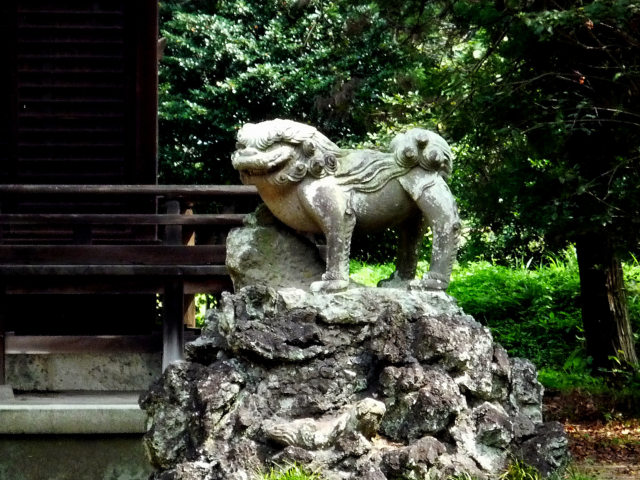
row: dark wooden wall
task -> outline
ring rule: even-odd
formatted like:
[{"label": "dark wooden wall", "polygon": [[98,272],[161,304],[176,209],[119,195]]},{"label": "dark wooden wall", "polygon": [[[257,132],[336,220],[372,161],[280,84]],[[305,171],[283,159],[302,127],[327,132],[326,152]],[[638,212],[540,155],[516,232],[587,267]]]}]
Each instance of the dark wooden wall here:
[{"label": "dark wooden wall", "polygon": [[3,183],[131,184],[156,182],[157,5],[155,1],[143,0],[4,0],[2,5],[3,65],[9,75],[3,75],[3,103],[9,107],[4,109],[2,134],[0,146],[3,151],[0,168]]},{"label": "dark wooden wall", "polygon": [[[157,0],[1,0],[0,5],[0,184],[156,184],[157,177]],[[153,320],[156,297],[101,296],[17,296],[11,299],[9,328],[21,333],[138,333],[146,329]],[[19,197],[0,198],[0,213],[154,213],[157,208],[155,199],[125,198],[121,199],[85,198],[80,202],[75,198],[61,196],[40,198],[31,196],[27,200]],[[90,239],[84,238],[81,231],[51,226],[20,226],[0,225],[0,241],[6,244],[127,243],[153,240],[157,230],[149,227],[106,227]]]}]

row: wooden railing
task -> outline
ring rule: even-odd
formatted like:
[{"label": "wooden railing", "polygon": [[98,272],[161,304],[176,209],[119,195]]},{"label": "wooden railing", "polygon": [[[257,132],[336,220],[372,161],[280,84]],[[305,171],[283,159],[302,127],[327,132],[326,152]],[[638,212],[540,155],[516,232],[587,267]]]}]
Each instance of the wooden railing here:
[{"label": "wooden railing", "polygon": [[[225,266],[225,236],[230,228],[241,225],[244,215],[253,209],[259,201],[254,187],[236,186],[113,185],[0,185],[0,308],[4,303],[2,295],[38,293],[82,294],[108,291],[112,293],[164,293],[163,352],[163,366],[182,357],[184,300],[185,294],[219,292],[231,287]],[[54,197],[75,198],[142,198],[150,205],[157,201],[164,213],[52,213],[50,205],[55,205]],[[5,211],[3,205],[11,205],[29,198],[51,201],[47,213]],[[146,234],[139,239],[134,232],[123,238],[113,239],[99,230],[113,226],[144,227]],[[222,213],[193,214],[193,203],[197,201],[217,204]],[[0,383],[4,383],[4,315],[0,310]],[[215,229],[218,235],[209,234],[204,242],[193,242],[193,234],[198,228]],[[52,239],[46,234],[60,228],[70,229],[69,236]],[[27,234],[15,235],[11,232],[27,227],[37,232],[44,232],[40,238]]]}]

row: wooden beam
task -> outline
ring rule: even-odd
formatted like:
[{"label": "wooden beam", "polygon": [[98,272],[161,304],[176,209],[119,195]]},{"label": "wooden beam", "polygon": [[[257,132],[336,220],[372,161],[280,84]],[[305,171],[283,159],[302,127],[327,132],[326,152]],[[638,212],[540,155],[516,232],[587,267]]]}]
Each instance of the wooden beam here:
[{"label": "wooden beam", "polygon": [[[9,282],[6,291],[6,295],[49,294],[79,295],[90,294],[164,294],[167,277],[156,275],[123,276],[115,275],[62,275],[60,276],[29,276],[6,278]],[[185,284],[184,290],[185,294],[206,293],[218,293],[222,291],[232,291],[232,285],[230,277],[222,275],[187,275],[182,277]]]},{"label": "wooden beam", "polygon": [[143,276],[147,275],[164,277],[171,276],[224,276],[228,274],[225,265],[107,265],[88,264],[74,265],[54,264],[44,265],[40,264],[30,265],[0,265],[0,275],[8,277],[19,277],[31,276],[38,277],[65,276]]},{"label": "wooden beam", "polygon": [[19,265],[33,265],[37,266],[52,265],[121,265],[133,268],[144,265],[155,266],[218,265],[224,265],[226,247],[221,245],[206,245],[189,247],[185,246],[165,246],[89,245],[64,245],[48,246],[0,245],[0,265],[4,266]]},{"label": "wooden beam", "polygon": [[206,214],[194,215],[172,214],[0,214],[0,224],[7,225],[34,225],[43,224],[74,225],[83,224],[106,225],[220,225],[238,226],[242,225],[245,214]]},{"label": "wooden beam", "polygon": [[240,196],[257,197],[257,191],[254,186],[236,185],[67,185],[37,184],[0,184],[0,194],[7,195],[26,195],[30,194],[55,195],[149,195],[192,198],[197,197],[217,197]]}]

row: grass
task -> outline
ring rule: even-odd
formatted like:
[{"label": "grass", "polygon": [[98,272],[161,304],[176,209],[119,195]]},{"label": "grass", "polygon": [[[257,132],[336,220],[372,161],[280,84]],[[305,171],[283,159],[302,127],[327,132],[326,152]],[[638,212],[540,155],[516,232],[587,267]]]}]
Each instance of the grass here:
[{"label": "grass", "polygon": [[597,477],[580,472],[571,466],[562,472],[554,474],[549,477],[545,477],[537,470],[535,468],[517,460],[516,460],[511,463],[506,471],[498,477],[501,480],[546,480],[573,480],[598,480]]},{"label": "grass", "polygon": [[[317,473],[310,473],[302,467],[294,464],[289,466],[272,469],[269,472],[260,474],[255,478],[258,480],[322,480],[323,477]],[[510,464],[507,470],[498,477],[499,480],[544,480],[545,478],[534,468],[517,460]],[[570,467],[560,474],[555,474],[546,480],[598,480],[597,477],[578,472],[574,468]],[[448,478],[447,480],[476,480],[472,475],[463,473]]]},{"label": "grass", "polygon": [[267,472],[256,475],[257,480],[322,480],[321,474],[310,472],[302,466],[295,464],[273,468]]}]

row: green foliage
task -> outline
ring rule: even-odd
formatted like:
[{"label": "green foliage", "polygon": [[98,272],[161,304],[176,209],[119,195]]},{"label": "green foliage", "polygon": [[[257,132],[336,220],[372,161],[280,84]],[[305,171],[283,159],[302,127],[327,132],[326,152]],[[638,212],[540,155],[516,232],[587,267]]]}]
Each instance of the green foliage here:
[{"label": "green foliage", "polygon": [[542,480],[546,478],[549,480],[598,480],[598,478],[588,474],[582,473],[577,470],[571,465],[563,471],[555,473],[548,477],[544,477],[537,469],[523,462],[516,459],[511,463],[506,471],[499,476],[499,480]]},{"label": "green foliage", "polygon": [[579,298],[579,281],[575,256],[569,251],[564,259],[555,259],[547,265],[528,270],[525,265],[515,269],[483,262],[471,263],[460,269],[455,273],[448,291],[465,311],[490,328],[496,340],[508,350],[510,355],[529,358],[539,367],[555,367],[565,364],[567,357],[582,346]]},{"label": "green foliage", "polygon": [[289,466],[269,469],[269,472],[261,474],[256,477],[259,480],[321,480],[322,478],[320,474],[310,472],[302,467],[294,464]]},{"label": "green foliage", "polygon": [[[633,370],[622,370],[618,372],[612,372],[607,376],[600,376],[594,377],[588,369],[580,371],[569,371],[562,369],[545,368],[538,371],[538,380],[548,389],[554,391],[565,392],[571,395],[575,392],[593,398],[592,403],[597,409],[599,416],[605,420],[609,420],[616,416],[628,415],[636,417],[640,414],[640,373],[637,369]],[[573,415],[572,409],[567,406],[567,411],[562,415]]]},{"label": "green foliage", "polygon": [[167,39],[167,47],[160,69],[160,171],[164,182],[236,183],[237,176],[231,169],[229,156],[234,147],[236,128],[247,122],[282,117],[314,124],[335,140],[348,141],[364,138],[384,94],[388,95],[400,90],[394,78],[407,68],[407,59],[398,46],[393,30],[381,15],[375,3],[319,0],[305,2],[292,0],[237,0],[222,2],[168,0],[161,3],[161,35]]},{"label": "green foliage", "polygon": [[448,477],[447,480],[475,480],[473,476],[467,473],[463,473],[454,475]]},{"label": "green foliage", "polygon": [[[395,260],[399,243],[399,238],[397,229],[393,228],[388,228],[379,232],[366,232],[368,233],[356,232],[353,236],[350,253],[351,257],[364,262],[375,264],[387,262]],[[430,257],[432,245],[432,236],[429,231],[423,238],[419,250],[420,258],[428,261]]]},{"label": "green foliage", "polygon": [[[315,473],[310,473],[302,467],[295,465],[282,468],[272,469],[267,473],[258,475],[256,480],[322,480],[322,475]],[[514,460],[509,466],[508,469],[499,476],[499,480],[543,480],[544,477],[534,468],[518,460]],[[551,476],[549,480],[597,480],[596,478],[586,474],[580,473],[571,467],[564,471]],[[457,475],[448,477],[447,480],[475,480],[475,477],[467,473],[462,473]]]},{"label": "green foliage", "polygon": [[367,263],[357,260],[350,260],[350,279],[355,282],[363,285],[372,286],[377,286],[378,282],[384,279],[389,278],[395,269],[394,265],[389,263],[376,265]]},{"label": "green foliage", "polygon": [[195,312],[196,328],[202,328],[204,324],[204,321],[207,310],[214,308],[217,308],[218,302],[215,296],[210,294],[196,294],[194,299],[195,303]]},{"label": "green foliage", "polygon": [[555,473],[548,477],[543,476],[537,469],[519,460],[515,459],[509,466],[507,470],[498,477],[499,480],[542,480],[546,478],[550,480],[597,480],[597,478],[590,475],[579,472],[574,468],[570,467],[563,471]]},{"label": "green foliage", "polygon": [[505,472],[499,476],[499,480],[542,480],[542,476],[538,470],[533,467],[526,464],[518,460],[514,460],[509,466],[506,472]]},{"label": "green foliage", "polygon": [[[640,374],[635,370],[610,372],[607,379],[592,377],[590,360],[585,353],[579,302],[579,280],[575,250],[571,248],[559,255],[547,258],[545,263],[532,268],[531,262],[520,262],[515,269],[482,261],[456,265],[448,293],[455,297],[461,307],[479,321],[489,327],[496,341],[505,347],[511,356],[517,356],[531,359],[538,368],[540,381],[548,388],[562,390],[574,388],[586,388],[594,392],[604,391],[612,387],[640,393]],[[640,265],[635,260],[625,264],[625,280],[628,293],[630,316],[635,330],[640,332],[640,303],[639,296]],[[392,264],[375,265],[351,260],[351,279],[364,285],[375,286],[381,279],[389,277],[394,269]],[[429,269],[427,262],[418,262],[418,276]]]},{"label": "green foliage", "polygon": [[636,344],[640,344],[640,264],[635,256],[631,255],[631,261],[624,263],[624,281],[626,290],[629,313],[632,324],[634,327]]},{"label": "green foliage", "polygon": [[[545,387],[551,390],[562,391],[570,391],[576,389],[583,389],[593,393],[599,393],[607,390],[607,383],[604,377],[594,377],[589,368],[589,359],[585,357],[584,352],[580,350],[580,353],[574,352],[570,353],[570,359],[564,364],[538,370],[538,379]],[[572,363],[576,360],[580,363],[578,366]],[[567,366],[570,361],[571,365]]]},{"label": "green foliage", "polygon": [[[634,39],[638,36],[640,9],[634,0],[571,1],[552,4],[518,1],[500,2],[482,1],[435,2],[429,17],[406,13],[405,20],[414,22],[412,39],[404,45],[413,52],[439,52],[439,63],[420,62],[419,56],[408,54],[414,61],[411,91],[384,96],[375,131],[369,135],[375,140],[389,138],[396,130],[416,124],[437,128],[452,142],[457,158],[451,185],[470,228],[466,248],[466,260],[479,256],[509,262],[521,256],[538,260],[580,235],[602,231],[625,249],[635,249],[640,230],[635,220],[640,212],[640,184],[634,180],[640,172],[640,152],[637,137],[640,131],[639,110],[640,51]],[[422,12],[416,2],[407,2],[406,11]]]},{"label": "green foliage", "polygon": [[[578,472],[575,468],[570,467],[564,471],[554,474],[549,477],[544,477],[537,469],[516,459],[511,462],[506,471],[499,475],[498,480],[542,480],[546,478],[549,480],[598,480],[597,478],[590,475]],[[450,477],[446,480],[474,480],[476,478],[466,473]]]}]

